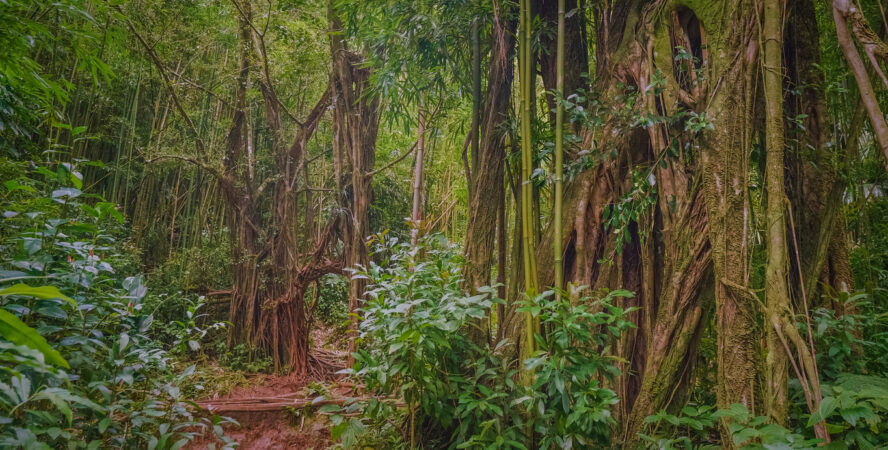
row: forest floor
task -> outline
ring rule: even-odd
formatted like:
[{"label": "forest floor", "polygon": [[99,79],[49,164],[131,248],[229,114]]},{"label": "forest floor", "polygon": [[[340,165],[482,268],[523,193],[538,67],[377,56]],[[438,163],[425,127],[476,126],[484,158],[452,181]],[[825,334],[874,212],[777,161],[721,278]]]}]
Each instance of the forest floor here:
[{"label": "forest floor", "polygon": [[[320,405],[356,396],[353,384],[337,380],[336,372],[345,368],[347,353],[335,347],[340,347],[337,339],[331,339],[331,331],[318,327],[313,334],[313,341],[320,344],[325,359],[334,362],[324,372],[300,378],[289,375],[277,375],[258,373],[245,373],[243,379],[225,393],[213,393],[197,401],[199,406],[209,414],[228,417],[235,420],[237,424],[230,423],[222,425],[226,435],[238,442],[238,449],[244,450],[263,449],[324,449],[331,444],[330,421],[328,416],[316,413]],[[215,448],[222,448],[223,444],[215,436],[210,428],[205,433],[191,442],[184,448],[193,450],[209,448],[213,443]]]}]

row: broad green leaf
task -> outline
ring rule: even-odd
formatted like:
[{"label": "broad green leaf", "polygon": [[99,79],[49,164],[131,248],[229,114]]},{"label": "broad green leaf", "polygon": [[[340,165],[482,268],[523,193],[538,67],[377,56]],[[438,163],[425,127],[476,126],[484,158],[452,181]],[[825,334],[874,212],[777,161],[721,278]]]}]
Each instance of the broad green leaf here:
[{"label": "broad green leaf", "polygon": [[20,283],[0,290],[0,296],[17,295],[27,296],[42,299],[61,299],[76,307],[77,303],[70,297],[63,294],[55,286],[49,286],[33,287],[22,283]]},{"label": "broad green leaf", "polygon": [[52,348],[42,336],[35,330],[24,323],[16,316],[5,310],[0,310],[0,336],[16,344],[25,346],[38,351],[43,354],[47,361],[58,366],[66,368],[70,367],[67,361],[63,358],[59,352]]},{"label": "broad green leaf", "polygon": [[812,426],[817,423],[829,417],[833,412],[837,406],[835,397],[825,396],[821,402],[819,409],[813,414],[809,418],[807,426]]},{"label": "broad green leaf", "polygon": [[81,195],[83,193],[79,189],[73,188],[62,188],[56,190],[52,192],[52,198],[57,200],[62,197],[66,197],[69,199],[75,198]]}]

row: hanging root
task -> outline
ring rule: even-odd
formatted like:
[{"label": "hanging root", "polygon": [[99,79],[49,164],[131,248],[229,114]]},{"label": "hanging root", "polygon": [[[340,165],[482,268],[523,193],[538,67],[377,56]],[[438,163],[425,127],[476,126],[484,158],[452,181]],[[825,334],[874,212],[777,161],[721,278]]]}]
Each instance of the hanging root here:
[{"label": "hanging root", "polygon": [[313,349],[309,355],[307,371],[310,379],[319,380],[331,380],[335,378],[337,373],[346,368],[346,355],[343,353],[320,349]]}]

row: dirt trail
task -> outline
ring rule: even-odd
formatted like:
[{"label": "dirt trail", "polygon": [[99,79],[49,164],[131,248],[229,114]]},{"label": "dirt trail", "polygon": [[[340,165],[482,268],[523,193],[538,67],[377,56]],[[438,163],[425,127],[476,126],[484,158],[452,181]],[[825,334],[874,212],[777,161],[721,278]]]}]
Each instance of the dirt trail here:
[{"label": "dirt trail", "polygon": [[[227,424],[223,425],[226,435],[239,443],[238,449],[244,450],[275,449],[323,449],[331,444],[328,417],[320,414],[303,413],[317,410],[321,404],[341,402],[341,399],[354,396],[352,384],[333,381],[334,373],[345,366],[345,353],[324,351],[324,359],[335,360],[336,364],[327,368],[323,373],[300,379],[290,376],[255,374],[248,376],[248,382],[243,386],[236,387],[229,393],[221,396],[217,394],[196,402],[207,414],[229,417],[237,421],[240,425]],[[206,449],[212,444],[221,449],[222,443],[216,439],[212,430],[207,430],[204,436],[195,439],[185,449]],[[326,392],[318,392],[319,384]],[[321,394],[325,398],[320,401],[316,400]],[[319,338],[314,342],[324,342]]]}]

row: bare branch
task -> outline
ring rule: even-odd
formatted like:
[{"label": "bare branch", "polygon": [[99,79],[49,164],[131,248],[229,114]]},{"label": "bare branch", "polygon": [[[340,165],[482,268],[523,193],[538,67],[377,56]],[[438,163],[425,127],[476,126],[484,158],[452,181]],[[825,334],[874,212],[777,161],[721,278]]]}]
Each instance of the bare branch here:
[{"label": "bare branch", "polygon": [[188,156],[166,154],[168,155],[159,155],[153,158],[144,160],[146,164],[150,164],[169,159],[177,160],[189,163],[201,169],[206,171],[216,178],[224,181],[224,178],[219,170],[205,163]]},{"label": "bare branch", "polygon": [[[274,103],[280,107],[289,118],[302,128],[305,125],[297,119],[279,99],[274,89],[274,84],[271,78],[270,66],[268,61],[266,44],[264,38],[265,32],[260,32],[249,17],[247,17],[237,0],[230,0],[242,18],[254,32],[256,40],[255,44],[258,52],[261,56],[263,60],[263,71],[266,79],[265,83],[268,89],[269,96]],[[266,31],[268,24],[266,23]]]},{"label": "bare branch", "polygon": [[169,72],[171,73],[188,84],[209,95],[216,99],[225,107],[230,110],[235,110],[235,108],[226,100],[218,94],[198,83],[185,77],[181,74],[175,71],[174,69]]},{"label": "bare branch", "polygon": [[834,21],[836,26],[838,42],[848,62],[857,83],[860,95],[870,119],[873,130],[879,144],[888,161],[888,125],[880,108],[864,64],[853,41],[848,26],[848,18],[855,9],[848,0],[832,0]]},{"label": "bare branch", "polygon": [[375,175],[388,169],[401,161],[411,154],[418,146],[418,141],[416,141],[409,150],[394,160],[382,167],[364,175],[369,178]]}]

